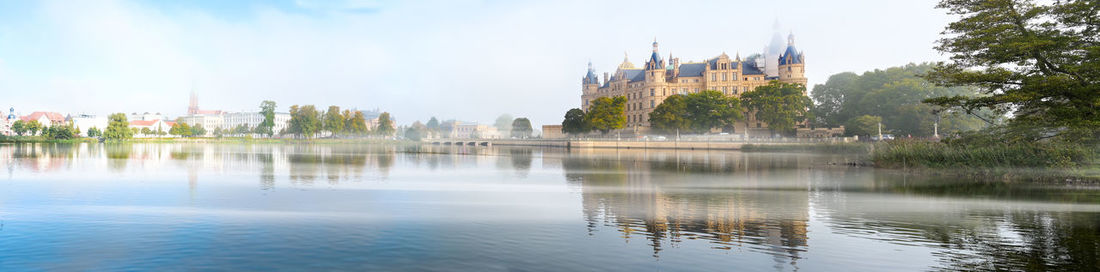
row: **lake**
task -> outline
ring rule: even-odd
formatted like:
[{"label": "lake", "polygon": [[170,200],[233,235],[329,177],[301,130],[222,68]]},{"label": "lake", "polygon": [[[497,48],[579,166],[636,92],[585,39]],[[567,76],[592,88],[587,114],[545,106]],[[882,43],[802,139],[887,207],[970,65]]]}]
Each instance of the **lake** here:
[{"label": "lake", "polygon": [[434,271],[750,271],[1095,270],[1100,266],[1100,190],[961,177],[928,171],[920,173],[845,166],[844,162],[859,161],[858,155],[794,153],[746,153],[730,151],[624,150],[580,150],[494,147],[320,144],[307,145],[225,144],[0,144],[0,271],[47,270],[373,270]]}]

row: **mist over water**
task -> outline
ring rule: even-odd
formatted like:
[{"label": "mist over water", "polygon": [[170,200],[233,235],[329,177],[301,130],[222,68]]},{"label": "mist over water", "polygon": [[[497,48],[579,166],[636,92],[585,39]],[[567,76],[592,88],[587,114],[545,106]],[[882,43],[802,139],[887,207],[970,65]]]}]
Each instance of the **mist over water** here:
[{"label": "mist over water", "polygon": [[908,173],[886,170],[832,165],[860,159],[852,155],[793,153],[747,153],[720,151],[584,150],[524,148],[385,145],[51,144],[0,144],[0,270],[363,270],[536,271],[643,270],[708,271],[722,270],[895,271],[932,270],[1092,270],[1100,261],[1100,194],[1097,190]]}]

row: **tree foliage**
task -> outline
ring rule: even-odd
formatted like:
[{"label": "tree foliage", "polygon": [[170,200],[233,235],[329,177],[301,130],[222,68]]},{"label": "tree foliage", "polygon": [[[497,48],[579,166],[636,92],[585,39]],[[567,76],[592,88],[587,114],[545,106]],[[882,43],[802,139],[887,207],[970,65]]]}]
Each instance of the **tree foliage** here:
[{"label": "tree foliage", "polygon": [[376,134],[386,136],[391,136],[395,133],[395,129],[393,121],[391,118],[390,113],[384,112],[379,115],[378,120],[379,118],[379,123],[378,128],[375,129]]},{"label": "tree foliage", "polygon": [[25,126],[30,135],[37,135],[39,130],[43,128],[42,124],[39,123],[38,120],[32,120],[28,122],[27,122]]},{"label": "tree foliage", "polygon": [[269,137],[274,135],[274,124],[276,106],[276,102],[268,100],[264,100],[266,101],[261,102],[260,109],[260,114],[265,118],[262,122],[256,126],[255,131],[258,134],[265,135]]},{"label": "tree foliage", "polygon": [[192,131],[190,126],[184,122],[176,121],[171,127],[168,132],[170,135],[174,135],[182,137],[188,137],[192,135]]},{"label": "tree foliage", "polygon": [[600,132],[606,134],[612,130],[625,127],[626,120],[625,111],[625,107],[627,100],[625,96],[617,96],[613,98],[601,97],[593,100],[586,117],[586,121],[592,129]]},{"label": "tree foliage", "polygon": [[952,60],[939,64],[926,78],[935,83],[946,86],[977,86],[983,96],[946,96],[925,100],[931,104],[960,110],[970,113],[982,110],[991,110],[997,113],[1010,113],[1013,117],[1009,121],[1010,134],[1033,136],[1019,138],[1024,141],[1055,137],[1071,141],[1096,141],[1100,136],[1100,18],[1100,3],[1094,0],[1060,1],[1001,0],[997,1],[943,0],[937,6],[960,18],[947,26],[936,50],[949,54]]},{"label": "tree foliage", "polygon": [[527,138],[531,136],[533,129],[530,122],[528,118],[522,117],[514,119],[512,123],[510,132],[512,137],[521,138]]},{"label": "tree foliage", "polygon": [[691,122],[689,119],[689,114],[687,110],[686,95],[678,95],[667,96],[653,111],[649,113],[649,121],[653,130],[657,132],[668,133],[672,133],[680,131],[688,132],[691,128]]},{"label": "tree foliage", "polygon": [[587,124],[585,116],[586,114],[584,111],[578,108],[573,108],[566,112],[562,124],[562,132],[568,134],[581,134],[586,133],[590,131],[589,125]]},{"label": "tree foliage", "polygon": [[863,115],[858,117],[850,119],[845,125],[845,133],[848,135],[855,135],[864,136],[877,135],[878,131],[878,124],[882,122],[882,118],[878,116]]},{"label": "tree foliage", "polygon": [[737,121],[743,119],[741,103],[738,98],[724,95],[720,92],[711,90],[706,90],[697,93],[674,95],[667,98],[649,114],[649,120],[652,127],[656,132],[669,133],[681,131],[685,132],[704,133],[708,132],[715,128],[730,128]]},{"label": "tree foliage", "polygon": [[[816,104],[811,111],[816,120],[812,120],[816,126],[845,126],[863,115],[878,116],[882,119],[883,128],[893,133],[920,136],[932,136],[934,123],[939,115],[941,132],[966,131],[978,129],[986,126],[982,118],[996,122],[1000,120],[990,111],[976,111],[971,116],[958,109],[949,109],[921,103],[922,100],[942,96],[978,96],[976,87],[947,87],[937,86],[919,76],[933,70],[932,64],[909,64],[904,66],[866,72],[861,75],[849,72],[837,74],[830,77],[825,84],[815,85],[812,95]],[[865,135],[861,134],[846,133],[850,135]]]},{"label": "tree foliage", "polygon": [[504,135],[510,135],[511,126],[514,119],[512,115],[505,113],[498,116],[494,123],[494,128],[495,126],[500,134]]},{"label": "tree foliage", "polygon": [[116,113],[110,115],[108,125],[104,133],[104,138],[111,140],[123,140],[132,138],[133,132],[129,127],[129,123],[125,114],[123,113]]},{"label": "tree foliage", "polygon": [[291,117],[288,128],[288,132],[305,138],[311,138],[322,129],[322,123],[320,114],[313,105],[305,105],[300,107],[297,105],[290,106],[290,113]]},{"label": "tree foliage", "polygon": [[351,112],[346,110],[344,115],[348,116],[344,129],[346,133],[354,135],[361,135],[367,133],[366,121],[365,117],[361,111],[357,111]]},{"label": "tree foliage", "polygon": [[94,138],[102,136],[102,132],[99,129],[95,127],[90,127],[92,128],[88,128],[86,133],[86,137]]},{"label": "tree foliage", "polygon": [[809,97],[805,96],[805,85],[773,81],[767,85],[758,87],[741,95],[748,109],[754,113],[757,120],[767,123],[769,128],[774,132],[789,134],[794,132],[797,124],[805,120],[809,109],[813,104]]},{"label": "tree foliage", "polygon": [[341,112],[340,107],[334,105],[329,107],[327,112],[324,115],[324,130],[329,131],[334,138],[338,134],[343,133],[347,117]]},{"label": "tree foliage", "polygon": [[18,120],[13,123],[11,128],[17,135],[21,136],[26,133],[27,133],[28,129],[27,130],[26,122],[22,120]]}]

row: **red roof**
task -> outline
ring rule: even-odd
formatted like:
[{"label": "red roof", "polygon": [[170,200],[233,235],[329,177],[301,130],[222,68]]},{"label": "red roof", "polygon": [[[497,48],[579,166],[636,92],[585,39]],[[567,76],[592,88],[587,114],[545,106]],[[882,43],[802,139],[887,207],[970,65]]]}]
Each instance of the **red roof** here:
[{"label": "red roof", "polygon": [[133,120],[135,121],[130,121],[130,125],[133,126],[151,126],[160,120],[148,120],[150,121],[142,120]]},{"label": "red roof", "polygon": [[65,117],[59,113],[53,112],[33,112],[32,114],[25,116],[21,117],[21,119],[27,122],[34,120],[39,120],[43,115],[52,122],[57,123],[61,123],[65,121]]}]

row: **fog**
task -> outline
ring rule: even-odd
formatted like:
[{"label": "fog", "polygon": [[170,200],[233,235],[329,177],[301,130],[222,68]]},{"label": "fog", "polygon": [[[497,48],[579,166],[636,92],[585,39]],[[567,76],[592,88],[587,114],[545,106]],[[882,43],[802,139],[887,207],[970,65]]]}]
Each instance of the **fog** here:
[{"label": "fog", "polygon": [[766,5],[759,1],[266,1],[200,1],[196,2],[108,1],[0,1],[0,106],[14,106],[19,114],[49,110],[64,113],[161,112],[172,116],[184,114],[191,89],[198,93],[202,109],[256,110],[262,100],[276,100],[281,111],[293,104],[337,105],[346,108],[375,109],[391,112],[400,125],[434,117],[491,123],[501,113],[530,118],[534,126],[559,123],[566,109],[579,107],[580,81],[590,60],[599,74],[613,71],[626,53],[637,66],[642,64],[655,37],[665,58],[670,54],[685,61],[700,61],[723,53],[748,55],[762,51],[773,35],[773,22],[778,21],[783,35],[793,31],[798,49],[805,52],[810,85],[822,83],[832,74],[944,59],[931,48],[948,19],[943,10],[934,10],[935,1],[775,1]]}]

